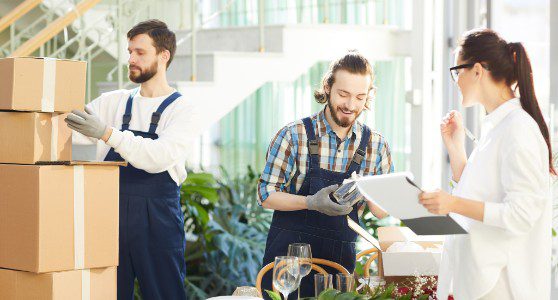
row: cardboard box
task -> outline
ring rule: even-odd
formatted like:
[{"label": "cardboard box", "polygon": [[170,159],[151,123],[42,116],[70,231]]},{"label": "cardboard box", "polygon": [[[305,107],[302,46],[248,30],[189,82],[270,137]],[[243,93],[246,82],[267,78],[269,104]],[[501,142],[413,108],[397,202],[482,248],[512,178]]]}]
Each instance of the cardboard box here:
[{"label": "cardboard box", "polygon": [[86,62],[82,61],[64,60],[49,58],[21,57],[0,59],[0,76],[2,80],[0,84],[0,110],[38,111],[47,112],[69,112],[73,109],[83,109],[85,100],[86,74]]},{"label": "cardboard box", "polygon": [[0,299],[7,300],[63,300],[72,299],[106,300],[117,299],[117,285],[116,267],[109,268],[59,272],[40,274],[18,271],[4,269],[0,269]]},{"label": "cardboard box", "polygon": [[39,273],[68,270],[118,266],[119,192],[119,168],[117,164],[101,163],[89,163],[85,165],[16,165],[0,164],[0,268],[6,268]]},{"label": "cardboard box", "polygon": [[2,147],[0,147],[0,163],[33,164],[42,161],[70,161],[72,158],[72,130],[64,123],[65,114],[51,113],[21,112],[0,112],[0,141],[2,141]]},{"label": "cardboard box", "polygon": [[425,276],[434,276],[438,274],[441,257],[441,251],[435,252],[385,252],[394,242],[401,242],[410,241],[422,246],[423,249],[432,248],[437,248],[437,245],[443,245],[443,236],[419,236],[415,234],[407,227],[380,227],[378,230],[378,239],[382,251],[381,256],[383,276],[414,276],[418,275]]}]

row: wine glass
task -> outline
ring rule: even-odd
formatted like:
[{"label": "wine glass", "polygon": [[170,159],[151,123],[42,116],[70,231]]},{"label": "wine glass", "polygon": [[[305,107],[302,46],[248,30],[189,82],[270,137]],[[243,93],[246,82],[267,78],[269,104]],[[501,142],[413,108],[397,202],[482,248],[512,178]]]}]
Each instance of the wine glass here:
[{"label": "wine glass", "polygon": [[276,289],[280,291],[283,295],[285,300],[287,299],[289,294],[295,290],[298,287],[300,278],[300,264],[298,258],[293,256],[279,256],[275,258],[273,273],[273,284]]},{"label": "wine glass", "polygon": [[[309,274],[311,270],[312,260],[311,248],[309,244],[303,243],[296,243],[288,245],[288,256],[293,256],[298,257],[300,265],[300,280]],[[299,281],[298,294],[298,299],[300,299],[300,283]]]}]

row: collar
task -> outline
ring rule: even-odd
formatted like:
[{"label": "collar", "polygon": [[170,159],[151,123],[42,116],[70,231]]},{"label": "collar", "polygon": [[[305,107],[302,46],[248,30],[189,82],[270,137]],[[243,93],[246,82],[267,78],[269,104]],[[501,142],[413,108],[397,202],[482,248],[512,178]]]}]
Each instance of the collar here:
[{"label": "collar", "polygon": [[499,106],[493,111],[490,114],[486,115],[482,123],[481,134],[481,138],[485,136],[494,128],[508,115],[513,111],[517,109],[521,109],[522,107],[519,98],[514,98],[505,102]]},{"label": "collar", "polygon": [[[316,118],[317,128],[318,132],[317,133],[318,137],[321,137],[326,134],[337,136],[328,122],[325,115],[325,110],[327,106],[326,106],[318,113]],[[362,125],[357,121],[353,124],[351,129],[352,133],[350,137],[354,137],[358,138],[361,136],[362,132]]]}]

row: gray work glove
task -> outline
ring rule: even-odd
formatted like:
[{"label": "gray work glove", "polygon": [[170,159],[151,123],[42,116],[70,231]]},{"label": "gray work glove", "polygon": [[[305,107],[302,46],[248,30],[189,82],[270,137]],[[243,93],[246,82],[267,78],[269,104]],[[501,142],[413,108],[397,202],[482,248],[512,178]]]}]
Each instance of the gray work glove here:
[{"label": "gray work glove", "polygon": [[329,196],[329,194],[335,191],[338,187],[338,185],[332,185],[327,187],[323,188],[314,195],[307,196],[306,201],[307,206],[309,210],[315,210],[325,214],[329,216],[337,216],[346,215],[350,213],[353,208],[350,204],[346,205],[341,205],[332,201]]},{"label": "gray work glove", "polygon": [[91,137],[99,139],[103,136],[106,130],[107,126],[96,116],[93,113],[89,108],[85,107],[85,112],[77,110],[73,110],[65,119],[65,121],[68,125],[68,127],[88,137]]}]

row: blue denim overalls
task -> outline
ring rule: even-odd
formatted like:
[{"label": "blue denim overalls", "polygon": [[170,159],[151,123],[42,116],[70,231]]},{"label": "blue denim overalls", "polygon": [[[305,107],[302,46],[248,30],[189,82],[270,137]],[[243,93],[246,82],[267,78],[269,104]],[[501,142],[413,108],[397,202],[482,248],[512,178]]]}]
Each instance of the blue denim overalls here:
[{"label": "blue denim overalls", "polygon": [[[292,243],[310,243],[313,258],[321,258],[336,262],[344,266],[350,272],[354,271],[356,260],[355,245],[357,234],[348,227],[346,216],[329,216],[313,210],[281,211],[275,210],[267,240],[263,262],[263,266],[274,261],[275,256],[283,256],[287,254],[288,245]],[[319,147],[311,118],[305,118],[303,121],[308,138],[309,160],[309,166],[306,176],[300,189],[297,194],[302,196],[313,195],[323,188],[332,185],[341,183],[354,172],[359,172],[361,163],[365,156],[370,134],[370,130],[367,126],[363,126],[363,132],[361,141],[347,171],[343,173],[321,169],[319,165]],[[314,281],[313,272],[302,279],[301,288],[301,297],[314,297]],[[272,290],[272,271],[268,271],[262,281],[262,292],[268,300],[266,290]],[[349,215],[358,224],[358,207],[356,203]],[[326,271],[332,275],[339,272],[326,267]],[[289,299],[296,299],[296,291],[290,295]]]},{"label": "blue denim overalls", "polygon": [[[134,280],[137,276],[143,298],[147,300],[156,299],[186,299],[184,284],[186,269],[184,254],[186,245],[184,229],[184,220],[180,203],[180,186],[172,179],[167,171],[159,173],[148,173],[129,164],[125,167],[120,167],[119,244],[119,265],[117,271],[117,294],[119,300],[129,300],[134,299]],[[148,132],[129,130],[133,99],[137,89],[128,98],[122,124],[122,131],[127,130],[132,131],[134,135],[155,140],[159,136],[155,133],[161,115],[166,107],[182,95],[177,92],[165,99],[153,114]],[[122,157],[111,148],[104,161],[123,161]]]}]

